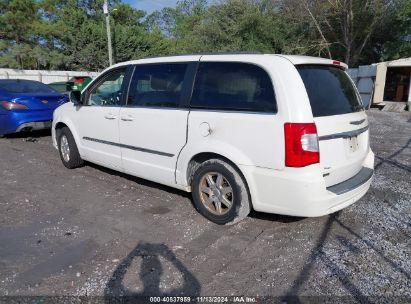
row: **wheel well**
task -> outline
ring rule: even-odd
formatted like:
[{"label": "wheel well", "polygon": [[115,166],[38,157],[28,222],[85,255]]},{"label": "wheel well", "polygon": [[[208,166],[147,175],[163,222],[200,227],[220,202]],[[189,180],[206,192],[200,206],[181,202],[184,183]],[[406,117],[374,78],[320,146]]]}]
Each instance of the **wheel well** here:
[{"label": "wheel well", "polygon": [[61,122],[58,122],[55,127],[55,130],[59,130],[65,127],[67,127],[67,125]]},{"label": "wheel well", "polygon": [[56,140],[58,140],[60,132],[62,128],[67,127],[67,125],[61,122],[58,122],[55,127],[56,133]]},{"label": "wheel well", "polygon": [[231,165],[238,173],[242,178],[249,194],[249,199],[251,203],[251,195],[247,181],[245,177],[237,165],[227,158],[219,154],[207,152],[203,152],[205,153],[200,153],[194,156],[190,161],[187,168],[187,184],[190,186],[195,172],[200,165],[202,163],[210,159],[219,159]]}]

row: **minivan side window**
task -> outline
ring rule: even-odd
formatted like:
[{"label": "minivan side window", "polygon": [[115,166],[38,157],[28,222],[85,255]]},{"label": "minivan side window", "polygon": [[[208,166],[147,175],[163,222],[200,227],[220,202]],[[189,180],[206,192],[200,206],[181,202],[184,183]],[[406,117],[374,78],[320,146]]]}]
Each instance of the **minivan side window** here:
[{"label": "minivan side window", "polygon": [[116,106],[121,105],[121,100],[122,86],[125,74],[125,67],[108,73],[107,75],[103,76],[102,80],[97,82],[99,83],[91,89],[88,94],[88,99],[86,102],[87,105],[92,106]]},{"label": "minivan side window", "polygon": [[163,64],[158,64],[136,65],[130,86],[128,98],[127,102],[127,106],[134,107],[165,107],[178,108],[180,104],[184,80],[188,65],[187,63],[167,63]]},{"label": "minivan side window", "polygon": [[201,108],[227,110],[259,112],[277,112],[277,108],[272,81],[266,71],[262,68],[253,64],[237,62],[204,62],[200,64],[195,83],[191,103],[191,107],[196,108]]}]

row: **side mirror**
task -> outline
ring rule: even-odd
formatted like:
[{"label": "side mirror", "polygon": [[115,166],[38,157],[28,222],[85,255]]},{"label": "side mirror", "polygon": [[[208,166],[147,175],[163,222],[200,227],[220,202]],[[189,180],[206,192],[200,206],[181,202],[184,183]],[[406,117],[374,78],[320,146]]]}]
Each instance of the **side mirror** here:
[{"label": "side mirror", "polygon": [[75,105],[82,105],[81,95],[81,91],[70,91],[69,94],[69,100]]}]

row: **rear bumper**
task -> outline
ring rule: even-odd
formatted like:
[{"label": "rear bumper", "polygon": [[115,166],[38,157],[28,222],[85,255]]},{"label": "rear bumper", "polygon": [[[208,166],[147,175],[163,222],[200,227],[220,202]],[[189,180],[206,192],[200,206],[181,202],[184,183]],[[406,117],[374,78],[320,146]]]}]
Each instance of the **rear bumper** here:
[{"label": "rear bumper", "polygon": [[0,114],[0,134],[6,134],[18,132],[28,129],[29,130],[34,130],[47,129],[51,127],[52,118],[54,110],[29,110],[25,111],[9,111],[5,113]]},{"label": "rear bumper", "polygon": [[327,188],[319,166],[315,165],[297,169],[293,168],[287,168],[282,171],[259,168],[248,166],[240,166],[247,180],[250,190],[254,210],[263,212],[305,217],[314,217],[326,215],[340,210],[358,201],[369,189],[372,179],[374,160],[374,155],[371,149],[363,163],[363,169],[355,176],[339,184]]},{"label": "rear bumper", "polygon": [[52,122],[50,121],[42,121],[38,122],[30,122],[21,124],[17,129],[16,132],[25,131],[23,130],[28,130],[32,131],[35,130],[50,129],[52,124]]},{"label": "rear bumper", "polygon": [[340,195],[350,191],[354,190],[359,187],[363,184],[367,182],[372,178],[374,171],[373,169],[365,167],[364,167],[360,170],[361,171],[351,178],[345,181],[335,185],[325,188],[329,191],[335,194]]}]

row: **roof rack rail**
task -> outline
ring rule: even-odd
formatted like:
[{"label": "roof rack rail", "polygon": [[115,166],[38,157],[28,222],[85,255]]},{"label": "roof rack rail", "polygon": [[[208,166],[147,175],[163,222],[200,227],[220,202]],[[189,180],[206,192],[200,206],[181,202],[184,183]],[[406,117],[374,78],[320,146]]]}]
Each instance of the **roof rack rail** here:
[{"label": "roof rack rail", "polygon": [[167,55],[151,56],[145,57],[140,59],[157,58],[170,57],[187,56],[191,56],[216,55],[245,55],[250,54],[248,55],[253,55],[264,54],[258,51],[234,51],[232,52],[204,52],[192,53],[172,54]]}]

